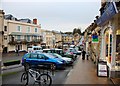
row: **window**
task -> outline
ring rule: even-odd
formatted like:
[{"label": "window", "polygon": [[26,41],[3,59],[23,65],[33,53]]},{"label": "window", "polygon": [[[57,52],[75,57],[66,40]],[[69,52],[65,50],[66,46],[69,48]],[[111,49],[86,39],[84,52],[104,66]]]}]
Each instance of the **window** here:
[{"label": "window", "polygon": [[21,27],[19,26],[17,26],[17,31],[21,32]]},{"label": "window", "polygon": [[30,27],[27,27],[27,32],[30,32]]},{"label": "window", "polygon": [[45,57],[41,55],[38,55],[38,59],[44,59]]},{"label": "window", "polygon": [[38,30],[39,29],[35,28],[35,32],[38,32]]},{"label": "window", "polygon": [[27,36],[27,41],[30,41],[30,36]]},{"label": "window", "polygon": [[7,31],[7,26],[4,26],[4,31]]},{"label": "window", "polygon": [[30,54],[28,54],[24,57],[29,58],[30,56]]},{"label": "window", "polygon": [[120,29],[118,29],[116,33],[116,59],[115,57],[116,62],[116,66],[119,66],[115,68],[119,68],[120,66]]},{"label": "window", "polygon": [[19,42],[21,38],[20,34],[18,37],[17,35],[17,39]]},{"label": "window", "polygon": [[4,36],[4,39],[7,40],[7,36]]},{"label": "window", "polygon": [[33,59],[37,59],[37,54],[31,54],[31,58]]}]

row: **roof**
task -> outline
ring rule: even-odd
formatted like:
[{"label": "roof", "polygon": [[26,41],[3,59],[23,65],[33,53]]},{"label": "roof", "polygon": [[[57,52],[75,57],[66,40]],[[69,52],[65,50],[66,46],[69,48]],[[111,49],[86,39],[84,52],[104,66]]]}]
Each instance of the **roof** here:
[{"label": "roof", "polygon": [[8,20],[17,20],[15,21],[19,20],[12,15],[10,14],[6,15],[3,17]]},{"label": "roof", "polygon": [[32,23],[32,21],[28,18],[24,19],[20,19],[19,21],[27,23]]}]

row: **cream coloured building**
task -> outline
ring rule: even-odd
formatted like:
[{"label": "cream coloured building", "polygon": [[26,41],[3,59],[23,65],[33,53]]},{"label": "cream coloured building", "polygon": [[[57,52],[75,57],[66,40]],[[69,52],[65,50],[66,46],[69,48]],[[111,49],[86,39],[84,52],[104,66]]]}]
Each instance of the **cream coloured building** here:
[{"label": "cream coloured building", "polygon": [[62,36],[61,32],[56,31],[52,31],[53,33],[54,36],[55,34],[55,40],[53,40],[54,46],[54,47],[58,48],[62,46]]},{"label": "cream coloured building", "polygon": [[14,20],[10,20],[4,19],[4,30],[3,28],[4,33],[3,44],[4,44],[3,48],[3,52],[7,52],[14,51],[17,49],[22,51],[23,50],[27,51],[28,47],[33,46],[31,45],[36,45],[40,46],[42,40],[41,31],[41,26],[37,24],[37,19],[34,19],[34,22],[28,23],[27,23],[23,21],[17,21],[13,19]]},{"label": "cream coloured building", "polygon": [[3,34],[3,28],[4,18],[4,14],[3,10],[0,10],[0,86],[2,85],[2,78],[1,73],[2,75],[2,69],[1,71],[2,67],[1,69],[2,65],[1,67],[2,63],[2,50],[3,40],[2,42]]},{"label": "cream coloured building", "polygon": [[45,30],[45,34],[46,44],[46,48],[53,48],[53,44],[54,44],[55,37],[52,32],[53,31]]}]

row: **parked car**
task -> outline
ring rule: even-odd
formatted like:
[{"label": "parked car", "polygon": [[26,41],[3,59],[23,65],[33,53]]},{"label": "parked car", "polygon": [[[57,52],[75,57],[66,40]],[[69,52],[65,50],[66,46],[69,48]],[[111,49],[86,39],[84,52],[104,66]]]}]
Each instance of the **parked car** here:
[{"label": "parked car", "polygon": [[73,48],[69,48],[66,53],[66,55],[65,53],[66,57],[73,58],[71,59],[76,60],[77,56],[77,51]]},{"label": "parked car", "polygon": [[37,66],[41,66],[46,67],[46,65],[49,67],[51,67],[51,65],[55,68],[53,69],[60,68],[64,68],[64,66],[66,63],[65,64],[64,60],[56,58],[53,56],[49,54],[45,53],[26,53],[22,58],[22,65],[24,65],[26,67]]},{"label": "parked car", "polygon": [[56,53],[49,53],[52,55],[56,57],[57,58],[63,59],[66,63],[66,65],[70,65],[74,63],[72,62],[74,62],[72,58],[64,57],[63,57],[60,55]]},{"label": "parked car", "polygon": [[43,49],[43,52],[48,53],[56,53],[60,55],[64,56],[64,53],[62,49],[54,48],[50,49]]}]

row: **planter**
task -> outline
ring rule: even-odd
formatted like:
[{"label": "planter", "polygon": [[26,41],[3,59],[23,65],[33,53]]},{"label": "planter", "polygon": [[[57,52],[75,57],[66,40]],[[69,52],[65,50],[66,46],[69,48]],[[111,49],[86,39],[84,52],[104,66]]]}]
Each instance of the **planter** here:
[{"label": "planter", "polygon": [[15,60],[13,61],[9,61],[2,64],[5,66],[9,66],[13,65],[20,64],[20,60]]}]

